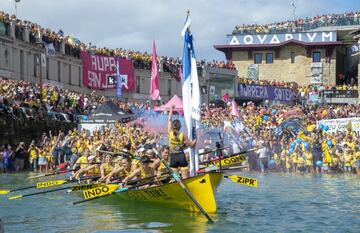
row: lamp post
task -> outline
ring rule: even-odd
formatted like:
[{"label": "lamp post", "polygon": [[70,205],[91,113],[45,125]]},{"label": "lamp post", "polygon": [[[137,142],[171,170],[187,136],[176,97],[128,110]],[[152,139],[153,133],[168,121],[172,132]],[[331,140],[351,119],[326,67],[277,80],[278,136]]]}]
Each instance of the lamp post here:
[{"label": "lamp post", "polygon": [[22,0],[14,0],[15,4],[15,15],[17,18],[17,3],[18,3]]},{"label": "lamp post", "polygon": [[39,56],[39,64],[38,64],[40,68],[40,81],[39,79],[40,87],[40,98],[41,104],[43,101],[42,91],[43,89],[43,68],[46,68],[47,64],[46,63],[46,55],[44,52],[43,54],[44,46],[42,42],[40,42],[35,43],[41,47],[41,48]]}]

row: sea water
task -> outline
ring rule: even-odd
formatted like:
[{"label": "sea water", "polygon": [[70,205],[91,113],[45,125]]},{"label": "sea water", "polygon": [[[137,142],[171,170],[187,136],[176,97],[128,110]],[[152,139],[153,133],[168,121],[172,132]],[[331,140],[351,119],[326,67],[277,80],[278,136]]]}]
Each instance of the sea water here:
[{"label": "sea water", "polygon": [[[0,196],[0,215],[6,232],[149,232],[278,232],[360,232],[360,177],[355,175],[295,174],[267,173],[263,174],[231,172],[228,174],[239,174],[258,179],[258,189],[234,183],[229,179],[224,179],[217,193],[218,213],[209,215],[214,219],[215,224],[208,224],[205,218],[200,214],[135,202],[127,202],[119,199],[119,205],[106,205],[95,202],[89,202],[74,206],[71,203],[82,199],[79,195],[70,194],[62,191],[10,201],[7,197],[20,194],[30,193],[38,190],[33,189]],[[0,174],[0,189],[24,187],[37,182],[26,179],[33,174],[25,173],[17,174]],[[36,180],[41,181],[54,179],[53,176]]]}]

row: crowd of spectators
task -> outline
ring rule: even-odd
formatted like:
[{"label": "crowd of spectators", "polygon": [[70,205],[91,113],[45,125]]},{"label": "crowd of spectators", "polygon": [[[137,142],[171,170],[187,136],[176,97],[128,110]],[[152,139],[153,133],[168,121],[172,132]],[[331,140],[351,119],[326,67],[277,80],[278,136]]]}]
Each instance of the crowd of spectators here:
[{"label": "crowd of spectators", "polygon": [[41,90],[39,84],[30,83],[0,77],[0,115],[14,119],[43,120],[46,118],[67,122],[77,122],[79,115],[87,115],[99,104],[106,100],[104,96],[96,96],[94,92],[88,95],[79,93],[64,89],[51,85],[45,84]]},{"label": "crowd of spectators", "polygon": [[[233,115],[232,104],[228,103],[226,109],[212,104],[203,108],[202,123],[213,127],[226,129],[226,124],[223,122],[233,122],[240,119],[247,128],[242,130],[248,131],[252,136],[252,140],[248,141],[243,137],[233,137],[229,148],[240,148],[240,150],[246,150],[252,147],[265,148],[258,151],[249,156],[246,164],[250,166],[250,169],[258,169],[262,171],[269,169],[273,171],[294,172],[298,173],[311,172],[340,173],[347,172],[360,174],[360,141],[357,134],[350,128],[340,129],[336,132],[328,133],[328,126],[317,125],[317,121],[329,119],[360,117],[360,105],[347,105],[305,106],[300,105],[290,106],[285,105],[267,106],[256,106],[253,102],[248,102],[238,107],[239,117]],[[288,120],[294,118],[303,124],[304,128],[290,133],[289,131],[280,135],[274,135],[275,129]],[[236,131],[235,126],[232,131]]]},{"label": "crowd of spectators", "polygon": [[248,25],[237,25],[233,32],[234,35],[239,34],[273,34],[282,33],[297,32],[306,31],[321,27],[334,26],[341,26],[360,25],[360,12],[354,12],[352,11],[350,12],[335,14],[329,14],[319,15],[312,17],[308,17],[300,19],[292,20],[288,20],[269,24],[261,25],[256,24]]},{"label": "crowd of spectators", "polygon": [[[350,128],[340,130],[334,133],[329,133],[326,127],[317,125],[318,120],[356,117],[360,117],[360,105],[324,105],[314,106],[292,105],[257,106],[251,102],[245,103],[237,107],[237,117],[233,110],[234,104],[228,102],[224,108],[215,104],[203,105],[201,123],[205,128],[223,129],[228,136],[228,148],[223,154],[231,154],[254,147],[265,148],[248,155],[248,160],[243,166],[248,165],[250,169],[259,169],[263,171],[270,169],[274,171],[292,172],[301,173],[305,172],[348,173],[356,172],[360,175],[360,142],[356,133]],[[125,148],[132,153],[138,153],[139,146],[147,144],[156,144],[161,138],[153,131],[148,131],[129,123],[125,124],[117,123],[115,132],[109,129],[90,135],[84,131],[73,130],[66,134],[61,132],[56,136],[44,133],[43,137],[27,146],[22,143],[13,150],[11,146],[7,145],[0,146],[0,166],[2,170],[21,169],[24,163],[32,164],[32,168],[36,171],[40,170],[39,161],[42,166],[42,172],[54,169],[56,165],[65,161],[74,162],[86,148],[93,151],[105,144],[106,150]],[[290,132],[285,130],[281,135],[275,135],[273,131],[290,119],[298,119],[304,127]],[[246,132],[247,137],[242,134],[237,134],[239,129],[235,125],[240,122],[243,126],[240,131]],[[210,159],[216,158],[212,155],[205,158]],[[129,105],[122,103],[124,108]]]},{"label": "crowd of spectators", "polygon": [[[10,36],[11,29],[11,25],[15,24],[15,38],[20,40],[27,41],[31,43],[43,43],[47,46],[51,44],[53,46],[54,52],[61,53],[78,58],[80,58],[81,51],[85,51],[94,54],[120,57],[132,60],[135,68],[151,70],[151,60],[152,56],[150,53],[120,48],[112,49],[104,47],[103,48],[99,48],[90,43],[84,43],[73,36],[66,36],[61,29],[57,32],[54,31],[48,28],[44,28],[37,24],[28,21],[17,19],[15,15],[10,15],[0,11],[0,34]],[[178,70],[182,63],[181,58],[162,56],[158,56],[157,59],[161,70],[170,72],[177,76]],[[202,70],[206,66],[228,69],[235,69],[235,67],[231,61],[223,62],[214,61],[206,63],[205,60],[197,61],[198,69]],[[26,37],[25,30],[29,31],[28,39]]]},{"label": "crowd of spectators", "polygon": [[72,166],[82,155],[89,153],[93,155],[98,155],[100,150],[113,152],[121,149],[125,149],[130,153],[135,154],[137,149],[145,147],[153,146],[159,135],[149,133],[134,125],[117,123],[114,127],[105,127],[103,130],[95,131],[90,135],[88,131],[83,130],[79,131],[76,129],[65,132],[60,131],[57,135],[53,135],[51,131],[46,133],[38,140],[33,140],[30,145],[26,145],[22,142],[17,146],[15,150],[9,145],[0,145],[0,172],[20,171],[27,168],[31,167],[34,172],[48,172],[52,171],[62,164],[67,163]]}]

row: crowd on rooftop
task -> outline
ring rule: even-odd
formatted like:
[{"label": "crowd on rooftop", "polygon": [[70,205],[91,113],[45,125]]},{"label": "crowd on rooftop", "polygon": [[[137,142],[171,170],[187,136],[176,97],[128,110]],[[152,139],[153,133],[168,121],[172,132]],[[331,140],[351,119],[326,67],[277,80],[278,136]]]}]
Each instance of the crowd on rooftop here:
[{"label": "crowd on rooftop", "polygon": [[236,26],[232,34],[274,34],[281,33],[300,32],[318,28],[320,27],[337,26],[341,26],[360,25],[360,12],[356,11],[350,11],[352,12],[338,13],[339,14],[332,13],[328,14],[318,15],[311,17],[302,18],[294,20],[289,20],[267,24],[261,25],[257,24],[245,25],[246,24]]},{"label": "crowd on rooftop", "polygon": [[[52,44],[54,52],[61,53],[78,58],[80,58],[81,51],[85,51],[94,54],[119,57],[132,60],[135,68],[151,70],[151,60],[152,56],[151,53],[143,52],[120,48],[111,49],[106,47],[101,48],[96,46],[91,43],[85,43],[76,38],[72,35],[65,35],[62,29],[56,32],[48,28],[45,28],[38,24],[28,21],[19,19],[14,15],[10,15],[0,11],[0,34],[10,36],[11,28],[11,24],[15,25],[15,31],[14,35],[16,39],[27,41],[34,44],[39,43],[43,43],[48,46]],[[161,70],[171,72],[177,75],[178,70],[182,63],[181,58],[176,57],[158,56],[157,59]],[[207,66],[228,69],[235,69],[235,67],[231,61],[223,62],[225,61],[215,61],[207,62],[204,60],[197,61],[197,65],[200,70]],[[28,38],[27,38],[25,31],[29,32]],[[47,48],[53,49],[51,46]]]}]

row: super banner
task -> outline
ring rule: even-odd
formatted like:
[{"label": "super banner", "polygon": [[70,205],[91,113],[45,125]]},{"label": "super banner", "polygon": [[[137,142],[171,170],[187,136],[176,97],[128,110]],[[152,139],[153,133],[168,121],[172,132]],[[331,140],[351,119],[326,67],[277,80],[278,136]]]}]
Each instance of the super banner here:
[{"label": "super banner", "polygon": [[104,89],[116,89],[116,61],[119,61],[120,70],[120,74],[122,81],[122,87],[124,91],[134,91],[135,86],[134,77],[134,68],[132,62],[129,60],[125,59],[99,55],[93,55],[89,53],[85,52],[81,52],[82,65],[83,77],[83,85],[95,90]]}]

